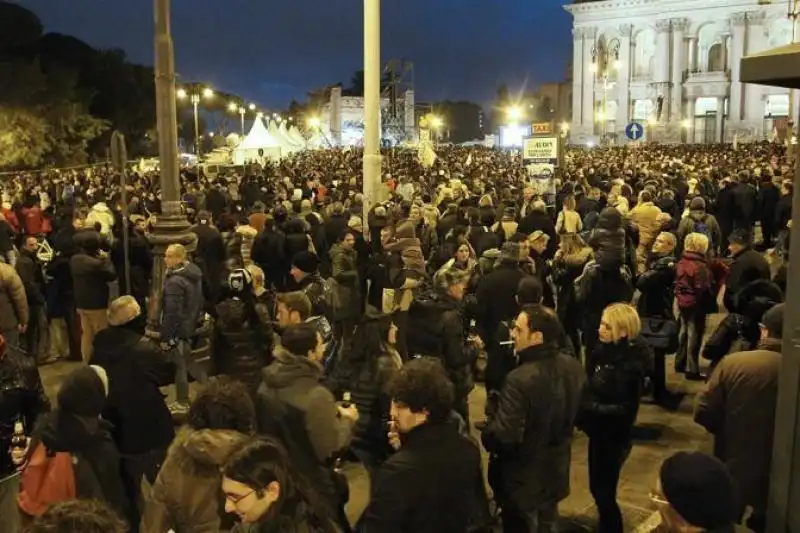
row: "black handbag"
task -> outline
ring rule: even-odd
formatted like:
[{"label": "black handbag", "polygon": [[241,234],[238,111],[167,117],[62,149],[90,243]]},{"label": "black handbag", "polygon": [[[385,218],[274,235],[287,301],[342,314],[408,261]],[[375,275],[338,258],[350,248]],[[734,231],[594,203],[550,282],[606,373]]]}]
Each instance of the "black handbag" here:
[{"label": "black handbag", "polygon": [[657,317],[642,317],[640,334],[647,344],[654,349],[665,350],[666,354],[674,353],[678,347],[678,335],[679,329],[678,324],[674,319]]}]

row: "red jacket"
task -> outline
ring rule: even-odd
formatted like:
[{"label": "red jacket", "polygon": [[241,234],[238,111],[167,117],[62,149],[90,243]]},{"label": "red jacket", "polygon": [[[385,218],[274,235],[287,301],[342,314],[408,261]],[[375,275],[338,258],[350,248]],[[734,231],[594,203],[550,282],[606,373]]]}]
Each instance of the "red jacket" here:
[{"label": "red jacket", "polygon": [[20,229],[19,221],[16,215],[13,210],[9,209],[3,208],[2,213],[6,221],[9,225],[15,232],[19,233]]},{"label": "red jacket", "polygon": [[703,297],[708,293],[713,291],[714,277],[704,255],[693,252],[685,252],[676,267],[675,288],[675,295],[679,308],[689,310],[697,308],[703,301]]},{"label": "red jacket", "polygon": [[42,214],[42,209],[38,206],[29,207],[22,208],[23,219],[22,221],[23,231],[25,235],[38,235],[45,232],[46,227],[45,224],[45,220]]}]

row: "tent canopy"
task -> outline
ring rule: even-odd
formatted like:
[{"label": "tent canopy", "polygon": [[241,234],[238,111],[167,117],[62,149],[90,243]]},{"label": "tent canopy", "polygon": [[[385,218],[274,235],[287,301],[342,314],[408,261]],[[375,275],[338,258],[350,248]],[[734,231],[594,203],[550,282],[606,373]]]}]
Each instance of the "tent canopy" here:
[{"label": "tent canopy", "polygon": [[276,140],[267,130],[261,118],[257,117],[254,121],[252,128],[246,137],[236,149],[247,150],[263,148],[277,148],[281,147],[281,143]]},{"label": "tent canopy", "polygon": [[796,43],[744,57],[741,62],[740,73],[740,79],[742,83],[748,83],[796,89],[800,88],[800,43]]}]

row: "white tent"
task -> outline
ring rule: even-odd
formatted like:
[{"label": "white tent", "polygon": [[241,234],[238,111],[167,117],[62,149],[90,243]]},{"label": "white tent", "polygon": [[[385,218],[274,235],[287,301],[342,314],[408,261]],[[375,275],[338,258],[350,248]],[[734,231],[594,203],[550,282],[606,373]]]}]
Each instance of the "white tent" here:
[{"label": "white tent", "polygon": [[288,134],[291,140],[295,141],[295,144],[304,145],[308,142],[307,141],[300,132],[296,126],[293,126],[289,129]]},{"label": "white tent", "polygon": [[280,159],[283,153],[283,148],[281,143],[277,140],[267,130],[261,118],[257,117],[249,133],[234,151],[234,163],[240,165],[250,161],[260,161],[262,157],[275,160]]},{"label": "white tent", "polygon": [[274,121],[269,121],[269,132],[272,137],[276,139],[281,146],[285,153],[293,153],[301,150],[301,147],[295,145],[295,143],[288,139],[278,126],[278,124]]}]

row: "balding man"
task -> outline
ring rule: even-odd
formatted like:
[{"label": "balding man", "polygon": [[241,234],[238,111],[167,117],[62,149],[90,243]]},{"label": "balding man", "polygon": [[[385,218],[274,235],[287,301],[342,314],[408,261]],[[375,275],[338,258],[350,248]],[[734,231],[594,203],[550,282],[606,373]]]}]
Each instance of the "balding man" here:
[{"label": "balding man", "polygon": [[168,351],[176,366],[176,401],[169,409],[174,412],[188,412],[189,389],[188,378],[189,371],[198,382],[205,382],[207,377],[203,369],[191,357],[190,341],[194,336],[203,311],[202,276],[200,269],[188,260],[185,246],[178,244],[168,246],[165,256],[166,271],[161,305],[162,319],[160,330],[161,348]]}]

